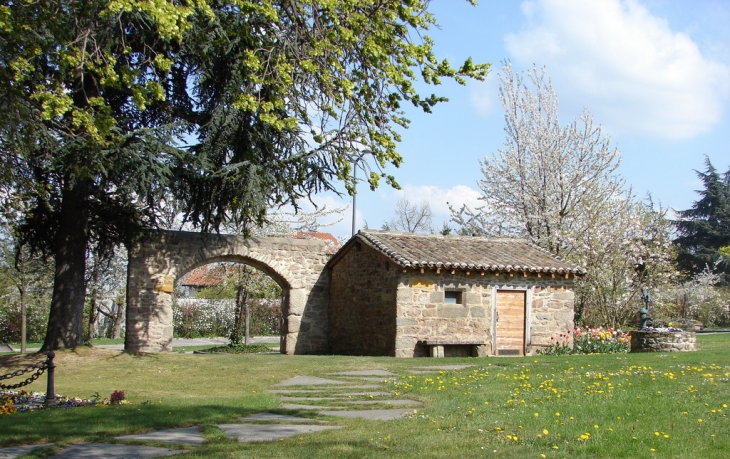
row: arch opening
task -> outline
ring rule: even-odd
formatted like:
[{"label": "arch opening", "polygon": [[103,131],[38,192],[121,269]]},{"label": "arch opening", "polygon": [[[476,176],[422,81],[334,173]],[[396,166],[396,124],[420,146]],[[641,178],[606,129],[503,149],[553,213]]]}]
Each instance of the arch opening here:
[{"label": "arch opening", "polygon": [[202,235],[198,233],[167,231],[152,231],[140,242],[129,249],[127,293],[127,331],[125,339],[125,350],[135,352],[155,352],[172,350],[173,327],[173,296],[177,281],[193,269],[212,263],[242,263],[262,271],[282,288],[281,352],[289,354],[300,353],[318,353],[326,350],[328,329],[327,316],[327,293],[329,280],[323,269],[329,257],[323,242],[316,240],[268,237],[245,238],[233,235]]},{"label": "arch opening", "polygon": [[277,337],[281,342],[281,333],[283,321],[282,310],[283,303],[288,286],[284,280],[271,277],[268,273],[248,263],[244,263],[245,258],[237,257],[218,257],[226,261],[216,261],[208,263],[196,263],[194,268],[186,270],[177,280],[173,294],[173,322],[174,336],[179,338],[220,337],[227,339],[230,345],[251,344],[254,337]]}]

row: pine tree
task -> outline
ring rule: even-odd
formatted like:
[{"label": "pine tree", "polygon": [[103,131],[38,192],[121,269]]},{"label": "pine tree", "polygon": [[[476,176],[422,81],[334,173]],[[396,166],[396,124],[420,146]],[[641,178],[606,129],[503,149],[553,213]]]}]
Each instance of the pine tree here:
[{"label": "pine tree", "polygon": [[723,276],[720,285],[730,285],[730,261],[722,256],[719,249],[730,244],[730,168],[725,174],[720,174],[711,163],[709,157],[705,159],[706,168],[705,172],[695,171],[703,184],[703,189],[696,192],[701,196],[690,209],[677,212],[679,219],[674,222],[679,236],[674,241],[678,248],[678,264],[681,270],[688,274],[694,275],[701,272],[707,267],[713,268]]}]

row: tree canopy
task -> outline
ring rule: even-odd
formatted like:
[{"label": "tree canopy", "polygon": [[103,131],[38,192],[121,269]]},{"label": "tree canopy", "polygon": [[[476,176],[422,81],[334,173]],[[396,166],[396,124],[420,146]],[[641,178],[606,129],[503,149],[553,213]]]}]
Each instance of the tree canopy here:
[{"label": "tree canopy", "polygon": [[675,222],[678,236],[674,241],[678,248],[678,262],[680,269],[689,274],[697,274],[709,267],[717,270],[722,276],[720,285],[730,285],[730,259],[723,257],[722,249],[730,244],[730,169],[723,174],[719,173],[711,163],[708,157],[705,161],[706,168],[705,172],[695,171],[703,184],[703,189],[696,192],[701,196],[690,209],[677,212],[678,218]]},{"label": "tree canopy", "polygon": [[673,271],[673,254],[670,247],[670,225],[662,210],[657,211],[651,203],[639,203],[616,171],[620,163],[620,154],[586,110],[567,125],[561,125],[558,114],[558,99],[544,69],[533,68],[527,75],[513,71],[511,64],[505,61],[500,76],[500,99],[505,112],[506,145],[482,161],[483,180],[478,181],[484,205],[476,209],[452,209],[452,220],[460,225],[459,232],[463,234],[522,237],[587,269],[589,274],[576,282],[576,320],[594,324],[618,326],[626,324],[635,314],[643,288],[655,288],[669,281]]},{"label": "tree canopy", "polygon": [[187,221],[208,232],[231,222],[244,228],[265,221],[266,208],[308,197],[313,193],[334,189],[340,180],[352,191],[351,160],[367,151],[374,168],[368,179],[372,188],[382,179],[397,187],[394,177],[383,172],[387,164],[400,165],[398,129],[408,125],[402,104],[409,103],[428,111],[445,98],[418,93],[415,81],[438,85],[442,78],[484,78],[489,64],[474,64],[469,58],[458,68],[436,58],[427,31],[436,21],[427,10],[428,0],[194,0],[186,1],[84,0],[40,0],[32,2],[0,1],[0,11],[0,194],[20,220],[25,244],[54,256],[56,267],[48,334],[43,348],[72,347],[82,343],[85,258],[89,245],[110,250],[116,243],[133,241],[142,228],[154,227],[165,210],[179,205]]}]

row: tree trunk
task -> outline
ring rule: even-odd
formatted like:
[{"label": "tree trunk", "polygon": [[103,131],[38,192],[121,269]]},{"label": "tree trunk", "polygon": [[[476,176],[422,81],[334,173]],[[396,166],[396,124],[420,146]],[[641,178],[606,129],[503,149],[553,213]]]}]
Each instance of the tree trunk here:
[{"label": "tree trunk", "polygon": [[119,339],[121,336],[121,328],[125,318],[125,311],[124,306],[125,302],[114,302],[113,306],[116,306],[116,310],[114,310],[114,319],[110,338]]},{"label": "tree trunk", "polygon": [[[21,321],[21,355],[26,353],[27,325],[27,277],[25,272],[21,273],[20,290]],[[22,267],[25,269],[25,266]]]},{"label": "tree trunk", "polygon": [[86,342],[91,346],[93,341],[99,316],[97,301],[98,282],[99,272],[98,260],[94,259],[92,274],[90,296],[88,326],[88,335],[86,338]]},{"label": "tree trunk", "polygon": [[66,348],[74,348],[83,344],[83,320],[85,293],[86,252],[88,243],[88,220],[87,216],[88,196],[83,183],[76,182],[72,188],[67,179],[62,195],[61,212],[54,250],[55,264],[54,284],[47,331],[44,343],[40,352]]}]

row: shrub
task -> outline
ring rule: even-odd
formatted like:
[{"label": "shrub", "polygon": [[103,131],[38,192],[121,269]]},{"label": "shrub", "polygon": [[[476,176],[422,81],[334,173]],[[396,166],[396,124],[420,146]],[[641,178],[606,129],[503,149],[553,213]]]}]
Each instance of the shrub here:
[{"label": "shrub", "polygon": [[[229,337],[234,327],[236,308],[234,300],[220,299],[202,299],[180,298],[173,305],[174,334],[178,337],[188,338],[222,336]],[[255,336],[280,334],[281,310],[279,302],[273,302],[262,299],[253,299],[249,301],[250,313],[250,335]]]}]

